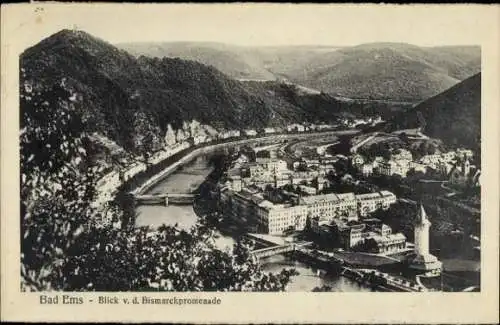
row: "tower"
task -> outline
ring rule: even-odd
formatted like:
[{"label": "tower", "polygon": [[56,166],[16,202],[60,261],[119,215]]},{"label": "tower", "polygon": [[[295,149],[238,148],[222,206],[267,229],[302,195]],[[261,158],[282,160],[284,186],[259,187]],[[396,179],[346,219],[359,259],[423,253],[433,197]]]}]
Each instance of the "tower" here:
[{"label": "tower", "polygon": [[418,219],[417,223],[414,230],[415,245],[414,251],[417,256],[429,255],[429,229],[431,225],[430,221],[428,220],[427,215],[424,208],[422,204],[420,204]]},{"label": "tower", "polygon": [[438,274],[441,272],[442,264],[437,258],[437,257],[429,253],[429,229],[431,225],[424,208],[422,204],[420,204],[418,216],[414,231],[415,242],[413,258],[410,261],[409,267],[419,273],[421,272],[434,274]]}]

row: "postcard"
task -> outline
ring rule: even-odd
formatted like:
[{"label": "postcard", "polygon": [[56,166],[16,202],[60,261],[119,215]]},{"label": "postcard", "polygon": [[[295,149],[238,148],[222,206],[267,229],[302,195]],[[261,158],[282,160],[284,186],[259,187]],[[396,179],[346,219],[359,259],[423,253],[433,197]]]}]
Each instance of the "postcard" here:
[{"label": "postcard", "polygon": [[499,136],[499,6],[467,5],[197,4],[87,4],[35,3],[2,6],[1,212],[2,320],[31,321],[214,323],[498,323]]}]

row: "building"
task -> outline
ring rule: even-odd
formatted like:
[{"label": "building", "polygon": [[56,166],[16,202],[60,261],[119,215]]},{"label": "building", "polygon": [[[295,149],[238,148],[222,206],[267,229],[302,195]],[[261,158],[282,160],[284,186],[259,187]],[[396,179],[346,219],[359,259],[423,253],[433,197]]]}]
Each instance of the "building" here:
[{"label": "building", "polygon": [[405,178],[409,169],[409,161],[405,160],[388,160],[390,161],[386,161],[379,163],[377,168],[378,172],[382,175],[390,176],[395,175],[399,175]]},{"label": "building", "polygon": [[258,222],[259,224],[258,229],[271,235],[280,235],[289,230],[302,230],[305,228],[307,216],[307,207],[300,205],[294,205],[290,203],[286,204],[274,204],[269,201],[265,200],[259,203],[257,212],[258,216]]},{"label": "building", "polygon": [[272,158],[256,158],[256,163],[262,167],[263,168],[269,171],[280,173],[284,171],[288,170],[286,161],[280,159]]},{"label": "building", "polygon": [[258,231],[259,222],[258,221],[258,205],[265,200],[264,199],[257,189],[249,188],[244,188],[238,192],[230,190],[225,190],[221,195],[221,204],[223,213],[232,219],[233,221],[249,231],[254,232]]},{"label": "building", "polygon": [[316,195],[317,193],[317,189],[314,187],[303,185],[299,185],[299,189],[303,192],[309,195]]},{"label": "building", "polygon": [[397,233],[395,234],[384,235],[374,234],[370,234],[370,236],[366,237],[365,242],[366,247],[369,247],[368,251],[372,253],[381,254],[395,253],[405,249],[406,245],[406,237],[401,233]]},{"label": "building", "polygon": [[302,197],[300,203],[308,207],[308,214],[312,216],[318,216],[320,221],[330,221],[336,218],[345,217],[349,220],[357,220],[356,207],[356,199],[354,193],[344,193],[340,194],[330,193],[331,194],[326,194]]},{"label": "building", "polygon": [[341,246],[345,249],[349,249],[354,247],[359,244],[364,242],[364,232],[366,228],[366,225],[362,223],[355,223],[357,222],[348,223],[340,219],[335,219],[337,220],[333,220],[332,225],[333,226],[332,231],[337,234],[338,241]]},{"label": "building", "polygon": [[448,176],[450,183],[463,186],[470,185],[473,181],[474,176],[476,172],[476,167],[470,164],[469,159],[465,155],[463,159],[460,163],[455,164],[451,169]]},{"label": "building", "polygon": [[335,170],[333,164],[320,164],[318,170],[320,175],[326,175],[331,172],[334,172]]},{"label": "building", "polygon": [[409,164],[409,170],[413,169],[417,172],[421,172],[425,174],[427,171],[427,166],[423,164],[417,162],[411,161]]},{"label": "building", "polygon": [[193,141],[195,145],[196,145],[207,142],[207,136],[205,135],[195,135],[197,136],[193,137]]},{"label": "building", "polygon": [[473,151],[469,149],[457,149],[456,152],[456,156],[464,157],[464,156],[469,159],[473,158]]},{"label": "building", "polygon": [[366,177],[371,176],[373,173],[374,165],[370,163],[367,163],[360,166],[359,169],[362,175]]},{"label": "building", "polygon": [[346,249],[354,249],[379,254],[384,254],[398,252],[406,248],[406,238],[402,233],[392,234],[392,230],[389,226],[382,223],[377,219],[367,219],[362,222],[358,222],[354,221],[346,222],[343,220],[338,219],[331,222],[334,227],[334,231],[338,235],[340,245]]},{"label": "building", "polygon": [[265,129],[264,127],[264,133],[267,134],[272,134],[277,132],[278,131],[274,128],[270,127],[266,127]]},{"label": "building", "polygon": [[257,131],[254,129],[246,129],[248,130],[244,130],[244,134],[247,136],[255,136],[257,135]]},{"label": "building", "polygon": [[419,163],[432,168],[436,170],[439,170],[440,168],[440,164],[448,160],[443,160],[443,158],[438,154],[435,154],[431,155],[426,155],[422,157],[418,160]]},{"label": "building", "polygon": [[411,161],[413,158],[411,152],[405,149],[398,149],[391,153],[391,159],[396,161],[398,160],[402,160]]},{"label": "building", "polygon": [[365,161],[363,156],[359,155],[360,154],[356,154],[352,156],[351,161],[352,166],[357,167],[363,165]]},{"label": "building", "polygon": [[303,132],[305,131],[305,127],[303,125],[299,124],[295,123],[297,124],[291,124],[287,126],[287,131],[290,132]]},{"label": "building", "polygon": [[418,220],[414,230],[415,243],[414,250],[414,255],[410,261],[410,268],[417,271],[427,272],[439,274],[443,264],[433,255],[429,253],[429,229],[431,225],[430,221],[428,219],[425,211],[423,205],[420,205]]},{"label": "building", "polygon": [[393,193],[384,190],[380,192],[356,195],[355,197],[357,204],[357,208],[360,216],[365,216],[372,212],[377,211],[375,210],[382,209],[387,210],[390,206],[392,204],[396,203],[397,199]]},{"label": "building", "polygon": [[442,174],[442,175],[447,176],[449,175],[454,166],[454,165],[448,162],[442,161],[441,161],[435,166],[437,167],[430,167],[437,170]]},{"label": "building", "polygon": [[306,158],[302,159],[304,163],[305,163],[308,168],[313,167],[318,167],[320,165],[320,161],[317,159],[309,159]]}]

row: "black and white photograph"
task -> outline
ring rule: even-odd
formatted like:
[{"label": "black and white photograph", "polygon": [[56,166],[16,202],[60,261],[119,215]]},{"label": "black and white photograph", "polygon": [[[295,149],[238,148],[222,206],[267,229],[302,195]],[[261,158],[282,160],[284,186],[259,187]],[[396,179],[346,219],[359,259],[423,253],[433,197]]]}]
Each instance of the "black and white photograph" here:
[{"label": "black and white photograph", "polygon": [[[167,294],[211,293],[196,300],[181,298],[175,304],[217,305],[228,301],[218,294],[234,292],[317,293],[326,298],[343,293],[370,293],[380,301],[392,293],[437,293],[463,295],[484,292],[485,199],[496,201],[494,186],[485,198],[484,186],[494,175],[485,164],[485,126],[484,118],[499,106],[484,106],[486,54],[483,39],[473,30],[483,23],[458,6],[448,17],[435,8],[415,10],[426,19],[418,28],[407,6],[388,6],[384,16],[373,11],[331,5],[265,4],[177,5],[163,6],[103,6],[103,10],[71,11],[68,7],[34,6],[28,24],[31,32],[19,38],[16,99],[19,125],[15,141],[19,169],[13,169],[20,200],[1,203],[16,206],[19,233],[11,233],[19,244],[19,282],[15,281],[20,294],[37,293],[38,306],[93,303],[75,293],[97,293],[94,304],[107,305],[130,302],[100,293],[137,293],[132,304],[151,305],[174,304]],[[498,212],[490,209],[488,218],[498,219]]]},{"label": "black and white photograph", "polygon": [[19,59],[22,291],[293,291],[374,292],[480,291],[481,212],[481,47],[475,44],[438,44],[431,46],[407,43],[406,39],[345,45],[311,36],[305,45],[298,39],[289,44],[259,44],[258,39],[181,39],[182,32],[158,35],[158,39],[147,41],[116,32],[116,42],[75,24],[48,35],[22,53]]}]

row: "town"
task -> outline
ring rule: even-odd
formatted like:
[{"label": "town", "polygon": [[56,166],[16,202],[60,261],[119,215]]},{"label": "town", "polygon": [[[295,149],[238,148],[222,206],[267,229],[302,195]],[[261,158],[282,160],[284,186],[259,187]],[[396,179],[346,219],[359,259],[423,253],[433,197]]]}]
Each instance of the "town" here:
[{"label": "town", "polygon": [[[103,205],[115,196],[121,184],[170,159],[175,161],[161,173],[155,174],[135,190],[136,194],[166,175],[165,171],[175,170],[183,161],[176,161],[196,148],[245,139],[264,139],[275,136],[291,134],[316,134],[311,140],[279,138],[258,147],[243,144],[230,158],[230,164],[219,181],[212,197],[217,203],[217,212],[233,230],[244,233],[282,238],[308,240],[319,250],[351,252],[369,261],[371,256],[397,258],[411,269],[423,271],[428,276],[440,275],[442,263],[429,252],[429,224],[424,206],[402,193],[401,186],[406,180],[429,185],[439,184],[449,197],[466,190],[480,187],[480,169],[474,165],[474,153],[471,149],[459,148],[446,150],[438,145],[432,146],[432,141],[418,130],[388,133],[364,131],[366,127],[376,126],[383,122],[379,117],[370,117],[363,120],[342,120],[336,125],[321,125],[293,123],[286,127],[240,130],[219,130],[196,121],[186,122],[176,131],[169,125],[163,141],[165,147],[155,148],[149,156],[130,157],[119,152],[114,154],[122,162],[123,168],[110,170],[99,180],[97,205]],[[408,232],[394,231],[392,226],[381,219],[393,206],[409,202],[418,207],[413,217],[419,222],[413,224],[414,235],[408,239]],[[328,134],[340,130],[354,130],[353,134],[345,137]],[[102,137],[98,139],[109,148],[114,146],[109,140]],[[102,222],[112,222],[109,217]]]}]

